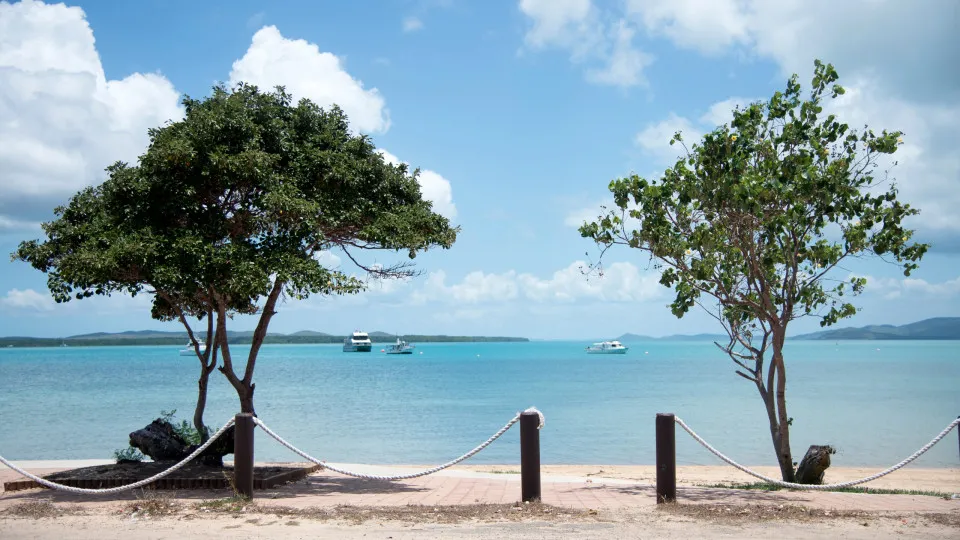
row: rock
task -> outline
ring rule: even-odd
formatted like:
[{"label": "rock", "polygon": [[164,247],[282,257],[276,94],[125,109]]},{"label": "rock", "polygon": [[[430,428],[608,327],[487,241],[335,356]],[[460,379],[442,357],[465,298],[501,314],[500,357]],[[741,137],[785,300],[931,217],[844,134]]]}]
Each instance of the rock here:
[{"label": "rock", "polygon": [[796,482],[802,484],[813,484],[817,485],[822,484],[826,469],[830,467],[831,461],[830,455],[837,453],[833,447],[826,445],[822,446],[818,445],[811,445],[798,466],[796,473]]},{"label": "rock", "polygon": [[[143,429],[130,433],[130,446],[136,448],[156,462],[179,462],[196,450],[200,445],[189,445],[183,438],[178,435],[170,423],[162,419],[157,419]],[[223,455],[233,454],[234,442],[234,429],[232,426],[216,441],[195,459],[205,465],[214,466],[223,466]]]},{"label": "rock", "polygon": [[179,461],[188,455],[185,451],[188,445],[175,431],[170,423],[158,418],[146,427],[129,434],[130,446],[138,449],[145,455],[158,462],[167,461]]}]

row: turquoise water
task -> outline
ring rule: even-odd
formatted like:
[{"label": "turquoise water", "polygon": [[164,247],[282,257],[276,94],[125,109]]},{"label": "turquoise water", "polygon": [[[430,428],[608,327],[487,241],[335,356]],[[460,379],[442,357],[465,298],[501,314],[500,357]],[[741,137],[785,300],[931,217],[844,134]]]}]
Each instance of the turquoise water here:
[{"label": "turquoise water", "polygon": [[[544,463],[653,464],[655,413],[674,412],[722,451],[746,464],[775,464],[763,407],[752,384],[734,375],[732,363],[710,343],[662,342],[635,344],[625,356],[585,355],[581,342],[532,342],[528,343],[419,344],[413,356],[343,353],[338,345],[280,345],[263,347],[255,374],[257,414],[278,433],[315,456],[333,462],[400,463],[438,463],[452,459],[489,437],[518,411],[535,404],[548,419],[540,436]],[[21,460],[106,458],[127,443],[126,434],[147,424],[162,409],[177,409],[183,418],[192,418],[198,362],[170,347],[0,349],[0,455]],[[914,452],[960,413],[960,342],[790,342],[787,349],[789,413],[795,419],[791,438],[797,458],[809,444],[832,444],[841,451],[834,459],[835,466],[887,466]],[[212,374],[207,423],[220,425],[236,411],[236,397],[221,373]],[[518,463],[519,457],[517,427],[472,460],[481,463]],[[915,464],[928,467],[959,466],[957,437],[954,433]],[[678,460],[685,464],[715,464],[717,460],[678,429]],[[256,454],[259,460],[296,460],[296,456],[258,432]],[[247,349],[234,346],[235,358]]]}]

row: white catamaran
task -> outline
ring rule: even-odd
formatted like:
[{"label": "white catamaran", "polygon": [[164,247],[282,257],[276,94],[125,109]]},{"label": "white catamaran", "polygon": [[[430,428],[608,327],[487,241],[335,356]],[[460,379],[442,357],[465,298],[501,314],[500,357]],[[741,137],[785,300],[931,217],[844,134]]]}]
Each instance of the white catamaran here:
[{"label": "white catamaran", "polygon": [[358,330],[353,332],[352,336],[344,339],[343,352],[370,352],[372,348],[372,343],[367,333]]}]

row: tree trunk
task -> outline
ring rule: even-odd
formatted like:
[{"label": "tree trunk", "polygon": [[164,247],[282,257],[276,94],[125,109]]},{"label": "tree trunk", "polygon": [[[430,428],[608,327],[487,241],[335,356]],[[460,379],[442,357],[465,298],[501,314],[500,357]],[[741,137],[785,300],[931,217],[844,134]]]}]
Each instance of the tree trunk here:
[{"label": "tree trunk", "polygon": [[[783,482],[795,482],[795,475],[790,444],[790,419],[787,413],[785,394],[786,386],[786,379],[785,364],[783,359],[782,350],[785,338],[785,328],[778,328],[774,330],[773,343],[773,356],[770,369],[775,370],[775,405],[777,413],[776,426],[771,423],[771,429],[776,429],[777,433],[774,443]],[[768,387],[768,391],[774,391]]]},{"label": "tree trunk", "polygon": [[193,423],[195,428],[198,432],[200,437],[200,444],[205,443],[209,437],[203,419],[207,398],[208,383],[210,371],[207,370],[205,366],[201,366],[201,374],[198,383],[198,397],[193,418]]}]

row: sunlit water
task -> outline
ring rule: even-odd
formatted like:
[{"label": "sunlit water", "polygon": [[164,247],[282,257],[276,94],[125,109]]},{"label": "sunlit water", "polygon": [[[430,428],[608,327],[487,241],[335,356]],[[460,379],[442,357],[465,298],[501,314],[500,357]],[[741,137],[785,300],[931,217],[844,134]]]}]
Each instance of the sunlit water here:
[{"label": "sunlit water", "polygon": [[[315,456],[333,462],[402,463],[438,463],[454,458],[487,438],[520,410],[533,405],[545,412],[547,423],[540,436],[544,463],[651,464],[654,460],[654,417],[657,412],[675,412],[720,450],[746,464],[775,464],[764,409],[754,386],[733,374],[733,364],[710,343],[660,342],[633,344],[626,356],[585,355],[581,342],[532,342],[528,343],[420,344],[413,356],[386,356],[376,344],[373,353],[343,353],[337,345],[265,345],[255,371],[257,414],[276,431]],[[178,409],[178,417],[192,418],[198,367],[196,358],[178,356],[177,346],[20,349],[0,349],[0,456],[21,460],[106,458],[127,444],[127,434],[147,424],[163,409]],[[960,413],[960,342],[787,342],[788,400],[795,457],[799,458],[809,444],[831,444],[839,449],[834,466],[887,466],[917,450]],[[221,426],[237,409],[237,396],[221,374],[213,373],[206,423]],[[473,462],[514,463],[519,461],[518,428],[475,457]],[[927,467],[960,466],[956,433],[915,463]],[[714,464],[718,461],[678,429],[678,461],[687,464]],[[296,456],[258,431],[256,454],[258,460],[297,460]],[[247,348],[234,347],[235,358]]]}]

